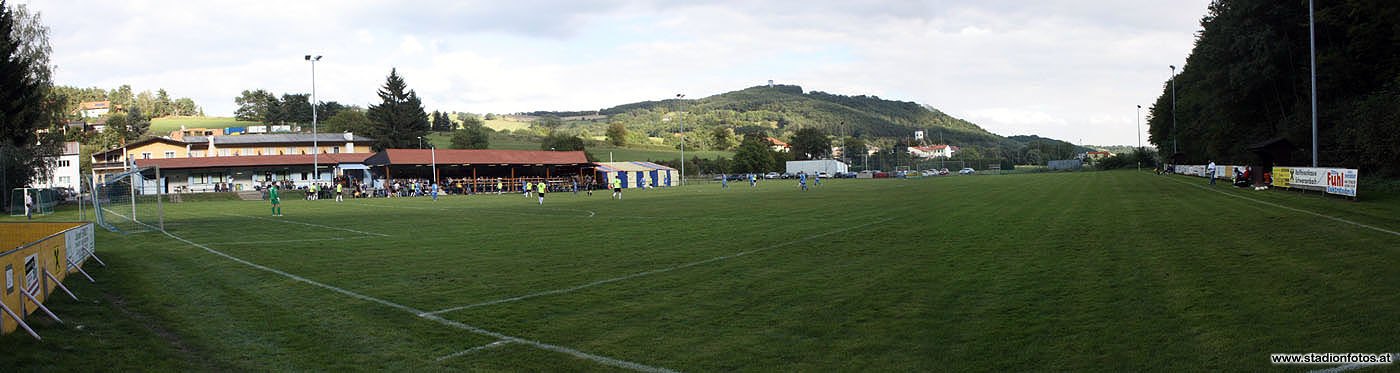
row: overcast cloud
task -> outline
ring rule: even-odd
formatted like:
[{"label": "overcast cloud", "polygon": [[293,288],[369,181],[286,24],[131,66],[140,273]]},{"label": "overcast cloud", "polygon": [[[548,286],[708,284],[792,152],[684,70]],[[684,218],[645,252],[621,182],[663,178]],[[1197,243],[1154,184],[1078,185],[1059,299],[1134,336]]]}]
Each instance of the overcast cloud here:
[{"label": "overcast cloud", "polygon": [[325,55],[316,66],[318,99],[366,106],[377,101],[375,93],[393,67],[422,98],[427,110],[504,113],[539,110],[595,110],[625,103],[666,98],[681,93],[697,98],[762,84],[768,80],[844,95],[864,94],[931,105],[1002,135],[1033,134],[1089,144],[1136,144],[1135,105],[1149,106],[1169,76],[1168,65],[1182,66],[1209,0],[1167,1],[497,1],[88,1],[30,0],[50,29],[57,84],[109,88],[128,83],[137,91],[165,88],[175,97],[191,97],[212,116],[232,116],[235,96],[245,89],[266,89],[275,93],[311,91],[311,68],[302,55]]}]

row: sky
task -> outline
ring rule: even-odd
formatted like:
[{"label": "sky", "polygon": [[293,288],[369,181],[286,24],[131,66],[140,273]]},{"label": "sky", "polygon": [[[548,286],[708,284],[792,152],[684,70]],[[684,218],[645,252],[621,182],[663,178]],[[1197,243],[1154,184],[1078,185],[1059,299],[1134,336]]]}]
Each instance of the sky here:
[{"label": "sky", "polygon": [[627,103],[676,97],[699,98],[773,82],[836,94],[865,95],[926,104],[1003,136],[1032,134],[1084,144],[1137,145],[1137,104],[1145,114],[1172,74],[1169,65],[1182,66],[1191,49],[1209,0],[1145,1],[1062,0],[834,1],[634,1],[612,0],[536,1],[461,0],[395,1],[130,0],[123,1],[10,0],[37,10],[50,29],[55,84],[109,89],[128,83],[135,91],[165,89],[174,97],[190,97],[211,116],[233,116],[235,97],[244,90],[264,89],[274,93],[310,93],[313,83],[311,63],[304,60],[306,54],[325,56],[315,66],[316,99],[365,106],[378,102],[376,92],[394,68],[423,100],[426,110],[503,113],[543,110],[596,110]]}]

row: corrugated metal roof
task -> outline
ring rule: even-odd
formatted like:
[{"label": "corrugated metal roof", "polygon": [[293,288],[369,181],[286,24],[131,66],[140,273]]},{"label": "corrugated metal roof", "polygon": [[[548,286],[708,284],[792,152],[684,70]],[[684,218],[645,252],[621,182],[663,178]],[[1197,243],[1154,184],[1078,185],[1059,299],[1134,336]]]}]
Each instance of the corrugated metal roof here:
[{"label": "corrugated metal roof", "polygon": [[163,169],[185,169],[235,167],[310,165],[316,162],[323,164],[354,163],[362,163],[372,155],[368,153],[339,153],[335,154],[322,154],[314,158],[311,154],[283,155],[240,156],[197,157],[181,158],[145,159],[134,160],[138,167],[157,166]]},{"label": "corrugated metal roof", "polygon": [[[314,141],[323,142],[342,142],[346,141],[344,133],[319,133],[315,135],[309,134],[256,134],[209,136],[188,136],[184,138],[185,142],[196,144],[207,143],[212,136],[215,145],[233,145],[293,143],[309,143]],[[350,141],[363,143],[372,142],[373,139],[353,134]]]},{"label": "corrugated metal roof", "polygon": [[[435,156],[436,164],[507,165],[568,165],[589,163],[583,151],[553,151],[507,150],[449,149],[437,149]],[[426,165],[434,162],[434,154],[432,149],[387,149],[372,156],[366,163],[374,166],[389,165]]]},{"label": "corrugated metal roof", "polygon": [[673,170],[672,168],[648,162],[596,162],[599,171],[612,172],[620,171],[629,172],[643,172],[655,170]]}]

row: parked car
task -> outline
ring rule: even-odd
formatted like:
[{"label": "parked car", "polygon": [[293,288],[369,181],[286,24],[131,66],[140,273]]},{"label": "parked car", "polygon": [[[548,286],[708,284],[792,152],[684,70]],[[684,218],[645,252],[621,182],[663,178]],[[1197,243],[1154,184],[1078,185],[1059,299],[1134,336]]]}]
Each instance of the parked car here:
[{"label": "parked car", "polygon": [[781,178],[784,179],[794,178],[798,176],[797,175],[796,173],[791,173],[785,172],[781,174]]},{"label": "parked car", "polygon": [[872,174],[874,178],[889,178],[890,174],[886,172],[880,171],[876,171]]},{"label": "parked car", "polygon": [[816,173],[816,175],[819,178],[831,178],[831,175],[824,171],[823,171]]},{"label": "parked car", "polygon": [[763,178],[768,179],[778,179],[783,177],[779,174],[780,173],[775,172],[769,172],[763,176]]},{"label": "parked car", "polygon": [[964,175],[968,175],[975,174],[976,171],[972,168],[963,168],[957,173]]}]

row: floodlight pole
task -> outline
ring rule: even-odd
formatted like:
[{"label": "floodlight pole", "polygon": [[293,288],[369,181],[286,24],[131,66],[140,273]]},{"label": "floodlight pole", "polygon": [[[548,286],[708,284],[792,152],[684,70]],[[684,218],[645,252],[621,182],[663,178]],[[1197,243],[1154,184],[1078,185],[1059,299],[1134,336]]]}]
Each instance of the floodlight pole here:
[{"label": "floodlight pole", "polygon": [[[681,172],[680,179],[681,185],[685,185],[685,164],[684,149],[685,145],[683,119],[684,111],[681,111],[678,120],[680,131],[680,156],[681,160],[680,164],[681,168]],[[678,104],[681,104],[680,100],[681,100],[686,96],[683,94],[677,94]]]},{"label": "floodlight pole", "polygon": [[433,184],[438,184],[438,174],[436,170],[435,145],[434,147],[431,143],[429,144],[430,148],[432,169],[433,180]]},{"label": "floodlight pole", "polygon": [[1141,169],[1141,155],[1140,153],[1142,148],[1141,143],[1141,131],[1140,127],[1141,117],[1141,105],[1137,105],[1137,113],[1135,117],[1135,120],[1137,124],[1137,129],[1138,149],[1135,150],[1137,161],[1137,168],[1139,172]]},{"label": "floodlight pole", "polygon": [[315,63],[323,57],[319,55],[313,57],[312,55],[305,55],[305,60],[311,62],[312,76],[312,90],[311,103],[313,118],[313,183],[319,182],[319,160],[318,162],[319,151],[317,129],[316,94],[315,79]]},{"label": "floodlight pole", "polygon": [[1176,116],[1176,105],[1175,86],[1174,82],[1175,78],[1175,65],[1169,65],[1172,71],[1171,81],[1172,101],[1172,128],[1173,150],[1173,156],[1175,156],[1178,151],[1177,144]]},{"label": "floodlight pole", "polygon": [[1311,88],[1312,124],[1311,128],[1312,142],[1311,154],[1312,158],[1312,167],[1318,167],[1318,132],[1317,109],[1316,55],[1315,50],[1314,14],[1313,1],[1309,0],[1309,22],[1310,44],[1310,62]]}]

